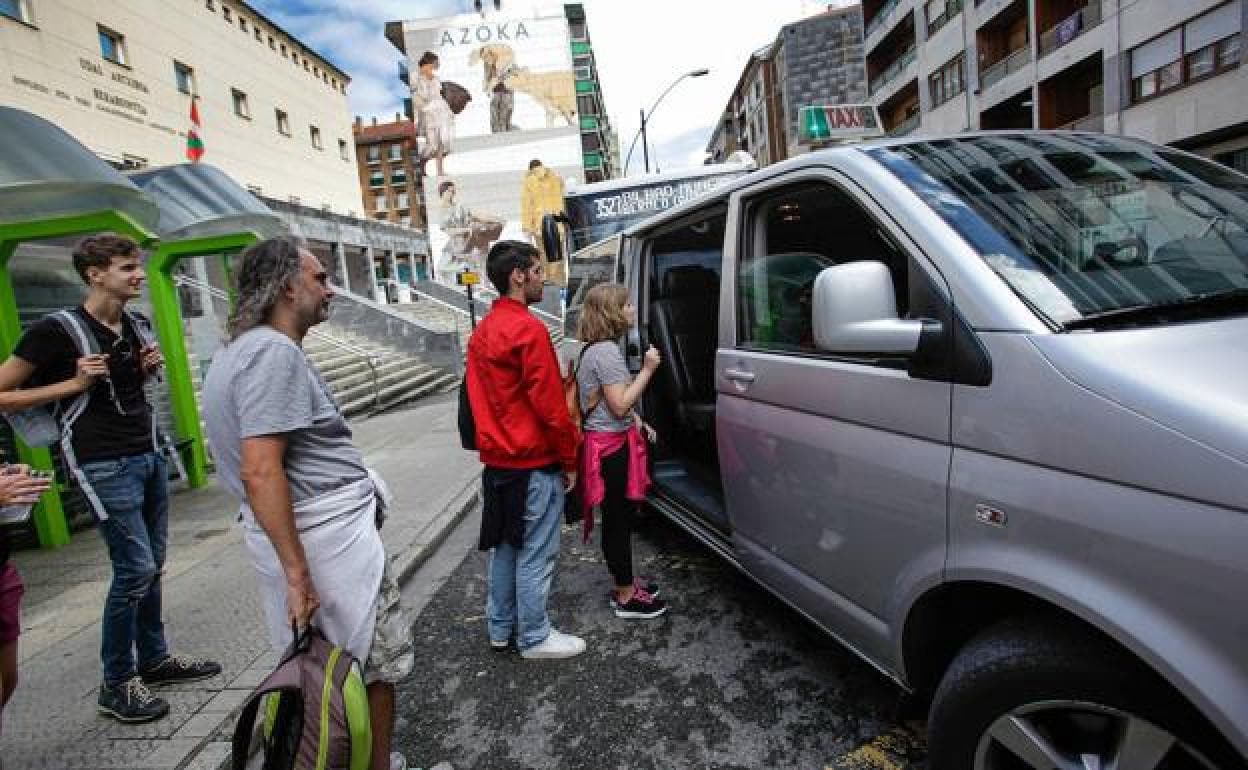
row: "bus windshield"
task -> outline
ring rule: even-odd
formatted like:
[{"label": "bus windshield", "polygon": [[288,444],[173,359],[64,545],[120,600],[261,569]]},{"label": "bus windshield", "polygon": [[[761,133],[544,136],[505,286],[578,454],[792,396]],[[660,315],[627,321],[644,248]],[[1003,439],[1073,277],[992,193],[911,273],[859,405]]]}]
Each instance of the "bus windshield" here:
[{"label": "bus windshield", "polygon": [[619,234],[630,227],[675,206],[704,194],[753,170],[753,161],[718,164],[630,179],[613,180],[581,186],[568,192],[564,197],[565,212],[570,224],[570,254],[568,258],[568,283],[566,295],[565,329],[569,335],[574,335],[580,305],[588,288],[612,279],[620,241]]}]

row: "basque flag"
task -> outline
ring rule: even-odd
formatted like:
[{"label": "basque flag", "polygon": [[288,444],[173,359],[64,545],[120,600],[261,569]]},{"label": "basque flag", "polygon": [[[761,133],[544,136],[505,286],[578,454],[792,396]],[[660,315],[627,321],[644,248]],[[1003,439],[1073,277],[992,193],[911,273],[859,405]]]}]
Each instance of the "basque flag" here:
[{"label": "basque flag", "polygon": [[187,135],[186,158],[192,162],[198,162],[203,156],[205,151],[203,142],[198,133],[202,128],[197,106],[197,97],[193,97],[191,101],[190,116],[191,125]]}]

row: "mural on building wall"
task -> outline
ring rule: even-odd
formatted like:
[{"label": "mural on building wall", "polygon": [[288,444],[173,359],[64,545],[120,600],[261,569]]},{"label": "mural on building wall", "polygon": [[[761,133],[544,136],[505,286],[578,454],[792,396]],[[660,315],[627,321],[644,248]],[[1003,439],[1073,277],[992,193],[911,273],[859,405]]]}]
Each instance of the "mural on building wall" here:
[{"label": "mural on building wall", "polygon": [[414,117],[418,124],[418,145],[423,164],[431,249],[438,278],[453,283],[454,273],[465,268],[481,269],[490,246],[499,238],[512,238],[540,245],[540,233],[524,213],[555,208],[548,200],[536,207],[530,162],[539,158],[545,198],[568,181],[583,181],[579,125],[567,19],[557,4],[526,17],[469,14],[404,22],[404,44],[411,62]]}]

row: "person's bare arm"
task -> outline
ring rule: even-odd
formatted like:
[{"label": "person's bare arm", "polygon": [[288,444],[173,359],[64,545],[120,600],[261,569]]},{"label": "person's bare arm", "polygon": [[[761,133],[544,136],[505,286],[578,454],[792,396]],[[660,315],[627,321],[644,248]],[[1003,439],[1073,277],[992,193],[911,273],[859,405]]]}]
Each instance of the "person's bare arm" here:
[{"label": "person's bare arm", "polygon": [[0,412],[15,412],[78,395],[93,385],[98,378],[108,375],[107,356],[98,354],[79,358],[77,364],[77,372],[74,377],[61,382],[29,389],[21,389],[21,385],[28,381],[35,371],[35,365],[13,354],[0,365]]},{"label": "person's bare arm", "polygon": [[293,621],[301,628],[305,627],[319,605],[319,599],[312,581],[305,553],[296,526],[288,479],[284,469],[284,456],[288,442],[284,435],[269,435],[242,439],[241,450],[241,477],[249,504],[258,523],[268,536],[275,549],[287,582],[288,620]]},{"label": "person's bare arm", "polygon": [[612,415],[618,419],[624,419],[634,407],[650,382],[661,363],[661,357],[656,348],[650,345],[644,357],[642,369],[630,384],[613,384],[601,386],[602,397]]}]

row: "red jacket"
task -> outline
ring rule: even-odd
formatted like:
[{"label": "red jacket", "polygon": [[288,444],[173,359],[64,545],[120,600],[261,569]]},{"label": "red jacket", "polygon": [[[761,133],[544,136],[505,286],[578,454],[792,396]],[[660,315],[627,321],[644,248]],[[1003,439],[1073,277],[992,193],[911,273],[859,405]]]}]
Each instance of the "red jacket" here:
[{"label": "red jacket", "polygon": [[567,472],[576,472],[577,466],[578,432],[568,412],[557,358],[546,327],[520,303],[505,297],[497,300],[470,337],[467,356],[468,395],[476,427],[477,445],[482,463],[488,466],[509,469],[539,468],[557,463]]}]

